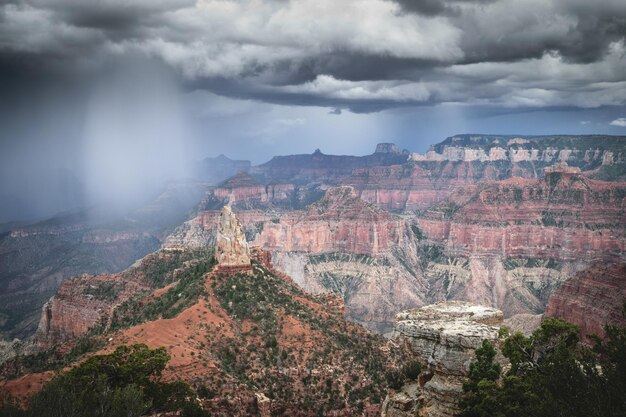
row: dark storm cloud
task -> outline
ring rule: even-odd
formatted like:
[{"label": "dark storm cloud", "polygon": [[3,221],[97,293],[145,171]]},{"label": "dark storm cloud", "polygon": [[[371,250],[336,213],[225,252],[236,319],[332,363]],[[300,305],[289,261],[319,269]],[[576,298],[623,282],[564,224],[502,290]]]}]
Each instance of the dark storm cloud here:
[{"label": "dark storm cloud", "polygon": [[398,4],[400,4],[405,11],[417,13],[429,16],[440,15],[438,14],[455,15],[459,13],[457,5],[465,3],[492,3],[499,0],[396,0]]},{"label": "dark storm cloud", "polygon": [[197,2],[186,0],[105,0],[94,3],[65,0],[26,0],[0,5],[0,72],[17,71],[12,67],[38,62],[32,76],[50,80],[48,72],[87,74],[98,69],[114,56],[147,56],[166,62],[189,88],[205,88],[226,96],[298,105],[316,105],[368,111],[411,105],[428,105],[446,102],[475,103],[524,107],[559,106],[569,100],[574,106],[623,105],[626,93],[615,92],[626,79],[625,66],[626,3],[622,0],[434,0],[365,0],[242,1],[212,0]]}]

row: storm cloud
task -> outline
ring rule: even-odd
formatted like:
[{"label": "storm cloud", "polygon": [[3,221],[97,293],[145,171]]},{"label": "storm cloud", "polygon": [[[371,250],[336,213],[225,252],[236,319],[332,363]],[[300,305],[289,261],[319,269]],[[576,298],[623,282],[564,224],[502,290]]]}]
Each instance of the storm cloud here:
[{"label": "storm cloud", "polygon": [[174,70],[189,89],[205,89],[224,95],[278,103],[327,106],[366,112],[407,105],[429,105],[441,103],[480,103],[514,107],[571,105],[585,107],[624,104],[626,72],[625,58],[626,4],[620,0],[585,1],[579,0],[358,0],[245,1],[207,0],[194,2],[185,0],[141,1],[104,0],[95,3],[64,0],[13,1],[0,7],[0,52],[4,61],[37,59],[46,71],[93,71],[113,56],[144,56],[159,59]]}]

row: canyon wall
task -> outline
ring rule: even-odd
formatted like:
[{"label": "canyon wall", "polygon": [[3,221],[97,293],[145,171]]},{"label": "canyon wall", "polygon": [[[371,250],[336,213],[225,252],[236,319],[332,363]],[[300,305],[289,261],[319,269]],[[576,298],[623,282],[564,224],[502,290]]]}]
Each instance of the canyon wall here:
[{"label": "canyon wall", "polygon": [[[272,261],[276,268],[292,277],[303,289],[316,293],[332,291],[345,299],[347,317],[378,332],[385,333],[390,331],[393,318],[397,310],[424,305],[426,288],[419,271],[416,245],[410,225],[405,219],[388,213],[360,199],[352,187],[343,186],[329,189],[323,198],[304,209],[284,212],[252,210],[236,212],[250,245],[272,252]],[[165,242],[166,247],[204,247],[214,245],[218,212],[205,211],[178,228]]]},{"label": "canyon wall", "polygon": [[422,258],[428,258],[424,273],[429,283],[430,300],[464,299],[501,308],[507,317],[519,313],[542,313],[552,292],[570,277],[596,260],[619,260],[626,247],[626,184],[591,180],[562,166],[555,172],[549,172],[544,179],[534,180],[517,178],[465,187],[456,191],[444,202],[435,206],[416,218],[416,223],[426,243]]},{"label": "canyon wall", "polygon": [[[289,275],[306,290],[316,292],[330,291],[345,298],[347,316],[378,332],[388,333],[396,311],[443,300],[466,300],[499,308],[509,317],[518,314],[543,314],[552,291],[595,259],[618,259],[626,246],[625,184],[589,180],[570,167],[562,165],[551,169],[544,178],[532,180],[516,178],[461,187],[450,193],[449,197],[421,214],[403,217],[391,214],[359,198],[358,187],[339,187],[329,189],[323,198],[302,210],[244,210],[237,213],[250,244],[272,252],[275,266]],[[178,229],[166,242],[166,246],[201,246],[214,243],[216,211],[205,211]]]},{"label": "canyon wall", "polygon": [[592,334],[604,337],[604,325],[609,324],[626,326],[626,318],[624,309],[626,305],[626,263],[598,263],[582,271],[567,281],[551,295],[546,311],[546,316],[559,318],[578,325],[581,329],[582,340],[591,343],[585,337]]}]

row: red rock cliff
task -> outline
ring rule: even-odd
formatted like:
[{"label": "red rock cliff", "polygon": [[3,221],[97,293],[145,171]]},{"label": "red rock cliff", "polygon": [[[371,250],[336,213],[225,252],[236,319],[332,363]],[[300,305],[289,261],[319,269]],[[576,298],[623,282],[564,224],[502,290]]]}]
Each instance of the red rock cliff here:
[{"label": "red rock cliff", "polygon": [[583,338],[588,335],[593,334],[604,336],[603,326],[608,323],[626,325],[626,319],[622,316],[622,311],[626,298],[626,263],[618,264],[597,264],[579,273],[567,281],[551,295],[546,311],[546,316],[557,317],[580,326]]},{"label": "red rock cliff", "polygon": [[376,255],[387,251],[401,243],[405,236],[406,222],[367,203],[357,197],[352,187],[338,187],[328,191],[324,198],[310,206],[305,210],[288,213],[282,216],[278,222],[268,222],[264,224],[263,229],[253,243],[267,249],[285,252],[300,251],[311,253],[336,252],[346,252]]},{"label": "red rock cliff", "polygon": [[626,248],[626,183],[613,183],[591,180],[580,175],[568,173],[553,173],[540,180],[513,178],[503,181],[466,187],[456,191],[446,202],[434,207],[418,220],[420,228],[432,239],[446,242],[447,249],[452,253],[465,256],[476,255],[498,255],[516,258],[526,257],[549,258],[568,260],[583,259],[588,260],[622,254]]}]

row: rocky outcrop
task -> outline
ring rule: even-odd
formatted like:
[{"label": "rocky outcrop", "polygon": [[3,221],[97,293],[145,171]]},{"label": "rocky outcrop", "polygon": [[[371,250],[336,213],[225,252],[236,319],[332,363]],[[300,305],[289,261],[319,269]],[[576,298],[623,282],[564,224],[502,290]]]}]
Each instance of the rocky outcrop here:
[{"label": "rocky outcrop", "polygon": [[[56,293],[43,307],[38,327],[32,340],[39,350],[46,349],[55,346],[70,346],[80,337],[105,333],[112,327],[119,326],[120,316],[116,318],[114,314],[127,312],[128,306],[123,306],[133,298],[133,311],[141,311],[142,306],[163,295],[177,284],[179,275],[196,266],[191,261],[199,254],[206,254],[206,251],[198,251],[175,249],[163,249],[145,257],[123,272],[117,274],[101,275],[80,275],[64,281]],[[121,311],[116,310],[121,307]]]},{"label": "rocky outcrop", "polygon": [[399,343],[408,343],[422,367],[417,383],[408,389],[403,389],[398,393],[390,393],[383,406],[383,417],[407,417],[411,416],[434,417],[453,417],[458,410],[457,404],[463,393],[462,386],[468,375],[470,362],[474,359],[474,351],[487,339],[497,344],[498,338],[497,329],[502,324],[503,315],[500,310],[459,301],[455,302],[443,302],[413,310],[398,313],[394,327],[394,342]]},{"label": "rocky outcrop", "polygon": [[582,340],[586,340],[586,336],[593,334],[604,337],[604,324],[611,324],[626,325],[626,319],[622,313],[626,302],[626,263],[616,263],[612,264],[598,263],[572,277],[553,293],[549,300],[545,315],[549,317],[556,317],[578,325],[581,330]]},{"label": "rocky outcrop", "polygon": [[91,290],[105,286],[111,289],[111,295],[117,292],[124,286],[119,276],[111,275],[104,275],[92,276],[84,275],[67,280],[62,283],[55,296],[50,299],[43,307],[40,322],[34,340],[39,346],[45,349],[85,334],[91,329],[102,324],[102,319],[109,310],[112,298]]},{"label": "rocky outcrop", "polygon": [[534,331],[540,327],[544,316],[543,314],[517,314],[506,319],[505,320],[503,326],[509,329],[510,333],[521,333],[526,336],[530,336]]},{"label": "rocky outcrop", "polygon": [[227,204],[223,209],[219,217],[217,225],[216,244],[216,258],[220,266],[239,266],[250,265],[250,250],[244,234],[241,229],[240,222],[232,211],[231,207]]}]

